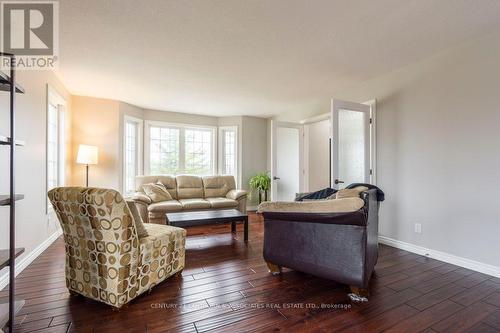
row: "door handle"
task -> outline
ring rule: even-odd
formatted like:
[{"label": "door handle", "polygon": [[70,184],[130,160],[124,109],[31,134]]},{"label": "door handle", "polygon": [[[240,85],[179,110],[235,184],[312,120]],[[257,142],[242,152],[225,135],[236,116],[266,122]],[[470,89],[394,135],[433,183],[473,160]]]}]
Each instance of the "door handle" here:
[{"label": "door handle", "polygon": [[338,184],[342,184],[345,182],[338,179],[335,179],[335,182],[334,183],[338,185]]},{"label": "door handle", "polygon": [[273,180],[280,180],[280,177],[273,176]]}]

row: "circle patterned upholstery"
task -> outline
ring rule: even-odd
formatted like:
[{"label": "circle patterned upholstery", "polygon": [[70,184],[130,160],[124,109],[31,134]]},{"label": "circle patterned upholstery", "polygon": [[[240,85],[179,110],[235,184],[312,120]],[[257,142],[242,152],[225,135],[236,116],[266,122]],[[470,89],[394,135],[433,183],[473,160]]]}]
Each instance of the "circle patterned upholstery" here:
[{"label": "circle patterned upholstery", "polygon": [[186,230],[172,226],[145,224],[149,236],[139,239],[132,215],[126,203],[119,192],[107,189],[72,187],[64,187],[51,190],[48,195],[63,230],[66,253],[66,286],[72,291],[116,307],[120,307],[162,281],[183,269],[185,264],[185,244]]}]

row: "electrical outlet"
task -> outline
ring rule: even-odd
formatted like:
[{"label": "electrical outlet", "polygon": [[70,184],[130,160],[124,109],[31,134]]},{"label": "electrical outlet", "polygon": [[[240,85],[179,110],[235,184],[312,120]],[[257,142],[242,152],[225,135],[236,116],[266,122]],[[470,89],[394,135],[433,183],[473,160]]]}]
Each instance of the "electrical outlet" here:
[{"label": "electrical outlet", "polygon": [[422,233],[422,225],[419,223],[415,223],[414,228],[415,233],[420,234]]}]

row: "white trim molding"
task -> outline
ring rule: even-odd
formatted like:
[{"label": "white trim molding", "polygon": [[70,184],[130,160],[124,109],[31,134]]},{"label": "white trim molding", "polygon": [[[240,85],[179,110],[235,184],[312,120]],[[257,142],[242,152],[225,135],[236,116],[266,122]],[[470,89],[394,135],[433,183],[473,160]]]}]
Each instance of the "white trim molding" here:
[{"label": "white trim molding", "polygon": [[[59,229],[55,232],[28,254],[23,257],[19,260],[16,260],[15,273],[16,276],[24,270],[30,264],[51,245],[62,233],[62,229],[58,228]],[[9,282],[9,275],[8,271],[0,275],[0,291],[7,286]]]},{"label": "white trim molding", "polygon": [[127,194],[131,194],[126,192],[126,154],[126,135],[127,123],[134,123],[137,127],[137,131],[136,146],[137,150],[136,155],[136,176],[144,174],[144,141],[143,143],[144,135],[144,122],[142,119],[134,117],[127,115],[123,115],[123,123],[121,135],[122,139],[120,143],[121,175],[121,192]]},{"label": "white trim molding", "polygon": [[386,245],[410,252],[437,260],[472,270],[489,275],[500,278],[500,267],[487,264],[439,251],[422,247],[414,244],[408,243],[383,236],[379,236],[379,242]]},{"label": "white trim molding", "polygon": [[240,147],[239,130],[237,125],[232,125],[228,126],[218,126],[218,137],[217,141],[218,148],[217,153],[218,168],[215,173],[222,175],[226,174],[224,169],[225,151],[225,144],[224,131],[235,131],[235,169],[236,174],[234,176],[236,180],[236,184],[238,184],[238,188],[241,188],[241,179],[240,154],[241,154]]}]

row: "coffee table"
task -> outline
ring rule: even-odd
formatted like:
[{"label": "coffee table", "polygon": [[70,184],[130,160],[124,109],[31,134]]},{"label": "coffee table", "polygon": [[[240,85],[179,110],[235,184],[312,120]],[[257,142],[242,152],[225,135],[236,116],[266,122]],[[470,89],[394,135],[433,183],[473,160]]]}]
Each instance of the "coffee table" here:
[{"label": "coffee table", "polygon": [[236,222],[244,222],[244,241],[248,242],[248,215],[235,209],[228,209],[226,210],[212,210],[188,212],[168,213],[166,215],[166,223],[173,226],[180,227],[214,224],[231,223],[231,231],[234,235],[236,232]]}]

